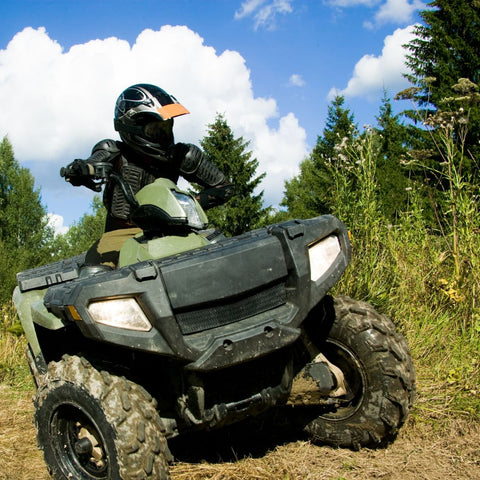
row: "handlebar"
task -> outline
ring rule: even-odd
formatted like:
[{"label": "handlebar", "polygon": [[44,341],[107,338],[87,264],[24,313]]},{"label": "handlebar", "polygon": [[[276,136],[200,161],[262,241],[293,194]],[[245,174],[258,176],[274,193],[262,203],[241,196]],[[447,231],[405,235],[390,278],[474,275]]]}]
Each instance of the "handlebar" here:
[{"label": "handlebar", "polygon": [[72,163],[60,169],[60,176],[73,185],[78,186],[82,185],[97,192],[101,192],[101,186],[111,179],[117,183],[121,189],[128,203],[134,208],[138,208],[138,202],[130,186],[121,175],[113,171],[112,163],[108,162],[88,162],[80,160],[74,160]]},{"label": "handlebar", "polygon": [[95,180],[103,180],[103,184],[109,177],[112,170],[112,165],[108,162],[98,162],[85,164],[82,166],[75,161],[70,164],[60,169],[60,176],[64,178],[77,177],[89,177]]},{"label": "handlebar", "polygon": [[112,166],[110,162],[88,162],[80,160],[74,160],[72,163],[60,169],[60,176],[75,186],[79,186],[83,185],[92,190],[99,192],[101,191],[101,187],[109,178],[112,172]]}]

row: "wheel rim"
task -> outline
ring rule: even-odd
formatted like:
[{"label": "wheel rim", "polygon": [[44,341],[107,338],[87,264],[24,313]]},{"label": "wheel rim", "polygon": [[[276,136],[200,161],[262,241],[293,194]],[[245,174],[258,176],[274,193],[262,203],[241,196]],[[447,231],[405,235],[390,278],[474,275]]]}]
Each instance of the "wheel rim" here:
[{"label": "wheel rim", "polygon": [[51,439],[58,462],[66,476],[74,474],[75,478],[90,480],[99,480],[109,478],[109,469],[108,452],[105,441],[100,429],[88,413],[78,406],[69,404],[59,406],[55,411],[51,419],[50,427],[52,432]]},{"label": "wheel rim", "polygon": [[332,404],[331,408],[327,408],[320,416],[325,419],[331,421],[338,421],[345,420],[352,416],[361,406],[363,402],[366,390],[366,376],[364,367],[355,354],[347,347],[343,344],[329,338],[324,344],[322,348],[322,352],[329,361],[341,370],[344,376],[347,391],[346,395],[336,398],[332,397]]}]

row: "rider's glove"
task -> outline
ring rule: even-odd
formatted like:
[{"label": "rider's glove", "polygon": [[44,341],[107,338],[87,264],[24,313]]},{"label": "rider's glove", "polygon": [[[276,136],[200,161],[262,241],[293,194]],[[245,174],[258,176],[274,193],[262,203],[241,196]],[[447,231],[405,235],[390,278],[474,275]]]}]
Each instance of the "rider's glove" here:
[{"label": "rider's glove", "polygon": [[65,167],[60,170],[60,175],[66,179],[66,181],[70,181],[72,177],[83,177],[91,175],[94,173],[93,169],[91,165],[84,161],[79,159],[75,159],[75,160]]},{"label": "rider's glove", "polygon": [[90,189],[97,192],[101,191],[101,185],[97,184],[93,181],[92,177],[95,173],[94,167],[89,163],[79,159],[76,159],[68,165],[60,170],[60,175],[65,178],[65,180],[75,186],[85,186]]},{"label": "rider's glove", "polygon": [[196,195],[196,198],[204,210],[205,210],[221,205],[225,203],[233,196],[234,190],[233,185],[229,183],[225,183],[224,185],[219,185],[219,186],[203,190]]}]

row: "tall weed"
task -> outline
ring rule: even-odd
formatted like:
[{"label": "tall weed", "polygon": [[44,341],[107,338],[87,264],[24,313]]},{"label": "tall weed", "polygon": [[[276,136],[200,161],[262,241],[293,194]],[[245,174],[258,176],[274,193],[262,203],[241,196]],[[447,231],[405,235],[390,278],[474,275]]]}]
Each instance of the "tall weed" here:
[{"label": "tall weed", "polygon": [[[346,176],[353,189],[342,188],[335,193],[340,204],[334,213],[346,222],[352,234],[352,263],[337,289],[357,298],[365,299],[390,316],[407,337],[414,356],[426,381],[442,387],[441,392],[448,392],[449,408],[480,415],[480,402],[475,400],[480,389],[480,363],[478,359],[480,348],[480,306],[476,300],[480,287],[479,263],[480,259],[480,219],[476,189],[462,175],[460,166],[462,153],[454,143],[453,129],[436,132],[445,136],[438,148],[443,148],[444,160],[437,173],[442,184],[446,185],[443,204],[436,206],[439,229],[432,229],[421,206],[424,196],[423,185],[413,183],[409,188],[410,203],[408,211],[402,212],[396,225],[388,225],[381,211],[375,174],[378,155],[378,134],[368,131],[339,153],[343,156],[341,163],[331,164],[333,176]],[[347,181],[338,179],[339,186]]]},{"label": "tall weed", "polygon": [[26,339],[21,333],[14,307],[12,303],[8,303],[0,306],[0,382],[21,389],[30,389],[33,385],[30,374],[25,355],[26,343]]},{"label": "tall weed", "polygon": [[334,193],[335,198],[333,214],[342,219],[350,230],[352,249],[352,262],[343,279],[340,288],[356,298],[367,299],[378,306],[388,301],[392,279],[390,277],[392,272],[390,265],[392,261],[387,243],[386,229],[388,228],[382,215],[377,193],[376,172],[376,160],[379,153],[379,146],[378,137],[373,130],[368,129],[352,142],[340,144],[337,148],[337,157],[328,163],[328,167],[335,182],[336,189]]}]

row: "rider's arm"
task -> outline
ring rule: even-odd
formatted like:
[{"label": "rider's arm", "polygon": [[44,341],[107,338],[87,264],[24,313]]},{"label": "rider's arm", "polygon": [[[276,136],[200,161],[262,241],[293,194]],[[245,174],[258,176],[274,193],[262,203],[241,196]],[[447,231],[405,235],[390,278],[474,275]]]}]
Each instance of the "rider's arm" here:
[{"label": "rider's arm", "polygon": [[106,139],[99,142],[93,147],[91,156],[84,161],[87,162],[93,163],[100,162],[111,162],[120,155],[120,150],[116,141],[110,139]]},{"label": "rider's arm", "polygon": [[233,194],[233,185],[220,170],[205,157],[201,150],[197,146],[190,144],[182,144],[180,143],[175,145],[175,151],[180,164],[180,173],[187,181],[196,183],[205,188],[198,194],[197,199],[203,208],[208,209],[225,203]]},{"label": "rider's arm", "polygon": [[68,182],[75,186],[85,186],[95,191],[101,191],[101,183],[95,183],[94,180],[104,180],[111,169],[113,162],[120,154],[120,149],[115,141],[106,139],[99,142],[93,147],[91,156],[86,159],[77,159],[72,162],[66,167],[61,169],[60,174]]}]

